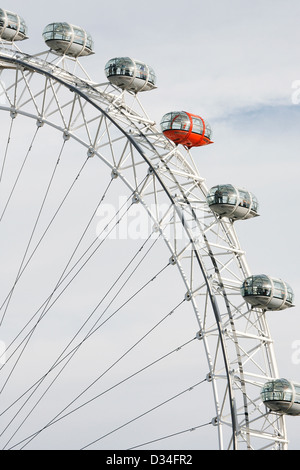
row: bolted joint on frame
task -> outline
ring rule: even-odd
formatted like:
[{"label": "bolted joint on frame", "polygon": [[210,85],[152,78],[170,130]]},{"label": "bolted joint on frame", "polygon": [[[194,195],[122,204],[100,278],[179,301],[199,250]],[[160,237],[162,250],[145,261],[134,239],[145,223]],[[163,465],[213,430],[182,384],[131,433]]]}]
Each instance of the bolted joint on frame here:
[{"label": "bolted joint on frame", "polygon": [[140,201],[140,197],[138,193],[135,193],[132,198],[132,203],[135,204],[139,203]]},{"label": "bolted joint on frame", "polygon": [[202,331],[198,331],[196,334],[196,338],[199,340],[203,340],[204,339],[204,335]]},{"label": "bolted joint on frame", "polygon": [[14,108],[12,109],[11,109],[10,113],[11,119],[15,119],[16,118],[18,113],[17,114],[17,110]]},{"label": "bolted joint on frame", "polygon": [[63,137],[64,141],[68,141],[69,140],[71,136],[69,131],[68,130],[64,130],[63,135]]},{"label": "bolted joint on frame", "polygon": [[88,157],[90,158],[94,157],[94,156],[96,152],[94,148],[90,146],[88,149],[87,154]]},{"label": "bolted joint on frame", "polygon": [[220,421],[219,417],[214,417],[211,422],[212,425],[214,426],[218,426]]},{"label": "bolted joint on frame", "polygon": [[148,174],[149,176],[155,174],[155,171],[159,169],[159,165],[157,164],[155,165],[153,166],[155,167],[149,167],[148,170]]},{"label": "bolted joint on frame", "polygon": [[39,117],[36,122],[37,127],[40,128],[44,126],[44,121],[42,117]]},{"label": "bolted joint on frame", "polygon": [[170,265],[176,265],[177,263],[177,259],[175,255],[172,255],[169,260]]},{"label": "bolted joint on frame", "polygon": [[209,372],[206,376],[206,381],[208,382],[212,382],[213,378],[213,376],[211,372]]},{"label": "bolted joint on frame", "polygon": [[185,295],[185,299],[186,301],[190,301],[192,299],[193,295],[191,291],[188,291]]},{"label": "bolted joint on frame", "polygon": [[117,179],[119,177],[119,173],[117,169],[115,168],[113,168],[111,172],[111,175],[112,179]]}]

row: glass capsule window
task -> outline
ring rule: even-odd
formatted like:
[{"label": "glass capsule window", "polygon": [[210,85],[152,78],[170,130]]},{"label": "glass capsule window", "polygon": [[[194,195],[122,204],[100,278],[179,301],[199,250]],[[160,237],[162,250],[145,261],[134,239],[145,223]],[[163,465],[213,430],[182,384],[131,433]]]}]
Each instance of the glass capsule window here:
[{"label": "glass capsule window", "polygon": [[168,130],[170,129],[173,118],[174,116],[175,118],[178,113],[168,113],[163,116],[163,117],[160,124],[161,126],[162,131]]},{"label": "glass capsule window", "polygon": [[205,134],[204,132],[205,137],[206,137],[211,140],[212,134],[212,130],[210,125],[206,120],[205,122]]},{"label": "glass capsule window", "polygon": [[207,199],[209,205],[218,204],[223,204],[236,205],[238,197],[236,189],[231,185],[225,185],[219,186],[221,185],[211,188],[211,189],[208,194]]},{"label": "glass capsule window", "polygon": [[178,114],[180,115],[175,116],[172,121],[171,124],[171,129],[189,131],[191,123],[190,124],[190,120],[188,116],[184,114]]},{"label": "glass capsule window", "polygon": [[284,283],[280,281],[276,280],[273,280],[273,287],[274,285],[273,293],[273,297],[275,298],[284,299],[286,294],[285,287]]},{"label": "glass capsule window", "polygon": [[77,27],[73,27],[74,36],[73,41],[73,42],[77,44],[82,45],[92,50],[93,48],[93,41],[91,36],[82,29]]},{"label": "glass capsule window", "polygon": [[24,34],[25,36],[27,33],[27,27],[25,22],[20,16],[20,32]]},{"label": "glass capsule window", "polygon": [[5,13],[3,9],[0,9],[0,25],[1,27],[5,25],[5,21],[6,17]]},{"label": "glass capsule window", "polygon": [[140,62],[136,62],[136,77],[139,78],[143,80],[147,80],[147,74],[148,76],[147,69],[146,65]]},{"label": "glass capsule window", "polygon": [[293,384],[294,386],[295,394],[294,399],[294,403],[300,404],[300,385],[298,384]]},{"label": "glass capsule window", "polygon": [[163,116],[161,123],[161,125],[162,131],[169,130],[180,130],[189,131],[191,123],[189,118],[187,114],[180,112],[172,112]]},{"label": "glass capsule window", "polygon": [[262,275],[258,276],[252,276],[246,279],[243,284],[241,291],[243,297],[250,296],[263,296],[270,297],[272,294],[272,285],[271,280],[267,277],[269,276]]},{"label": "glass capsule window", "polygon": [[246,208],[250,208],[251,202],[251,198],[249,192],[243,190],[239,190],[239,205]]},{"label": "glass capsule window", "polygon": [[52,23],[47,26],[44,30],[43,35],[45,41],[50,40],[60,40],[71,41],[72,37],[72,30],[69,24],[67,23]]},{"label": "glass capsule window", "polygon": [[74,27],[73,29],[74,35],[73,43],[74,42],[78,44],[83,45],[84,45],[86,40],[86,36],[85,32],[79,29]]},{"label": "glass capsule window", "polygon": [[134,76],[135,68],[133,61],[129,58],[115,58],[110,60],[109,60],[105,67],[105,72],[107,77],[117,75],[123,75],[127,76],[132,77]]},{"label": "glass capsule window", "polygon": [[18,16],[15,14],[7,12],[6,14],[8,22],[8,27],[11,27],[13,29],[17,29],[18,25]]},{"label": "glass capsule window", "polygon": [[287,297],[286,301],[292,304],[294,300],[294,294],[292,288],[289,286],[290,285],[286,283],[287,293]]},{"label": "glass capsule window", "polygon": [[193,131],[194,133],[202,135],[203,131],[203,123],[201,119],[194,117],[192,117],[193,127]]},{"label": "glass capsule window", "polygon": [[282,379],[273,381],[267,382],[264,386],[261,392],[261,397],[264,402],[271,401],[286,401],[290,402],[293,401],[293,389],[289,381]]},{"label": "glass capsule window", "polygon": [[149,72],[149,76],[148,80],[151,84],[155,85],[156,83],[156,76],[154,70],[153,71],[152,67],[148,66]]},{"label": "glass capsule window", "polygon": [[258,201],[256,197],[257,196],[255,196],[251,193],[250,192],[252,200],[252,205],[251,209],[257,213],[258,213],[259,207]]}]

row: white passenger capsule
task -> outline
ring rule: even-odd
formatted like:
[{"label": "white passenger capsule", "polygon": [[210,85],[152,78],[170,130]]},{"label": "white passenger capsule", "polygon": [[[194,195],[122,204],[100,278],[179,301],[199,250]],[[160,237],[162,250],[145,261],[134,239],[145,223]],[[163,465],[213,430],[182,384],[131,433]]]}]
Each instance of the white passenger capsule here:
[{"label": "white passenger capsule", "polygon": [[207,202],[212,211],[223,217],[229,218],[233,220],[242,220],[252,218],[258,216],[258,202],[256,197],[248,191],[237,188],[230,184],[224,184],[212,187],[207,196]]},{"label": "white passenger capsule", "polygon": [[293,291],[288,284],[280,279],[275,279],[263,274],[261,275],[256,275],[246,278],[241,287],[241,294],[248,303],[255,307],[273,311],[282,310],[293,306],[294,296]]},{"label": "white passenger capsule", "polygon": [[148,91],[156,88],[156,77],[152,68],[144,63],[127,57],[117,57],[119,58],[114,58],[108,61],[105,67],[105,73],[109,81],[114,85],[121,88],[121,89],[131,91],[135,93],[143,91]]},{"label": "white passenger capsule", "polygon": [[93,41],[90,35],[82,28],[68,23],[51,23],[44,28],[43,37],[48,47],[60,55],[65,55],[73,57],[86,56],[93,53]]},{"label": "white passenger capsule", "polygon": [[261,397],[264,404],[272,411],[282,414],[296,416],[300,416],[300,385],[289,381],[285,379],[275,379],[267,382],[263,387],[261,391]]},{"label": "white passenger capsule", "polygon": [[27,39],[27,27],[25,22],[22,17],[16,14],[6,10],[0,8],[0,38],[6,41],[12,42]]}]

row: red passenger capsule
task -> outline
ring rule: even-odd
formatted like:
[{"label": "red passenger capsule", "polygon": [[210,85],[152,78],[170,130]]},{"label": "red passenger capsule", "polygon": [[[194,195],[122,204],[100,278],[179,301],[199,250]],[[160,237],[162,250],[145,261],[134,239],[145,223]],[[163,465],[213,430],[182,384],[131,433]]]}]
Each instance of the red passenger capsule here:
[{"label": "red passenger capsule", "polygon": [[171,112],[164,115],[161,121],[161,128],[165,136],[169,139],[173,141],[176,145],[181,144],[188,148],[206,145],[213,143],[210,139],[212,133],[210,125],[199,116],[181,111],[183,112]]}]

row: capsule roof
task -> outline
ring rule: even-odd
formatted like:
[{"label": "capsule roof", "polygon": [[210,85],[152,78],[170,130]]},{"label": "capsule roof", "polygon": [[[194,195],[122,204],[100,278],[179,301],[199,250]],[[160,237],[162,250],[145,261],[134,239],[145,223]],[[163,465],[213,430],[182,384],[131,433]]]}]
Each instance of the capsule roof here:
[{"label": "capsule roof", "polygon": [[43,37],[47,45],[54,51],[60,55],[65,55],[73,57],[86,56],[93,53],[93,41],[91,36],[82,28],[65,22],[59,23],[57,22],[49,24],[44,28]]},{"label": "capsule roof", "polygon": [[211,188],[207,196],[207,201],[210,208],[216,213],[222,217],[227,217],[233,220],[240,220],[249,219],[258,216],[258,209],[259,207],[257,198],[247,190],[238,188],[230,184],[223,184]]},{"label": "capsule roof", "polygon": [[164,115],[161,121],[161,129],[165,136],[177,145],[181,144],[187,148],[202,146],[213,143],[211,140],[212,131],[210,125],[202,117],[183,111],[176,111],[174,112],[170,112]]},{"label": "capsule roof", "polygon": [[118,57],[109,60],[105,67],[105,73],[109,81],[113,84],[124,90],[131,91],[135,93],[143,91],[148,91],[156,88],[156,77],[153,69],[148,65],[140,61],[127,57]]},{"label": "capsule roof", "polygon": [[285,282],[280,279],[272,278],[264,274],[250,276],[245,279],[241,287],[241,294],[248,303],[255,307],[273,311],[282,310],[294,306],[294,294],[292,288]]},{"label": "capsule roof", "polygon": [[277,379],[268,381],[261,389],[261,397],[263,402],[270,410],[278,413],[296,416],[300,416],[300,385],[289,381],[285,379]]},{"label": "capsule roof", "polygon": [[0,38],[7,41],[11,42],[23,40],[28,38],[27,35],[27,27],[25,22],[23,18],[15,13],[2,9],[0,9]]}]

